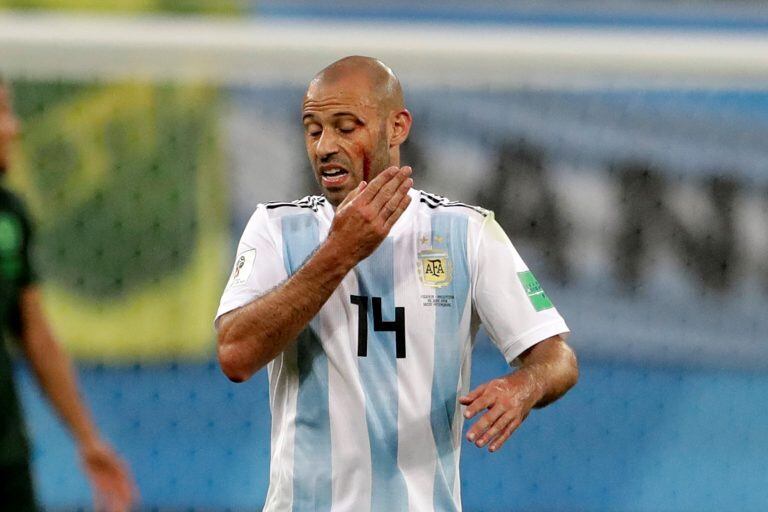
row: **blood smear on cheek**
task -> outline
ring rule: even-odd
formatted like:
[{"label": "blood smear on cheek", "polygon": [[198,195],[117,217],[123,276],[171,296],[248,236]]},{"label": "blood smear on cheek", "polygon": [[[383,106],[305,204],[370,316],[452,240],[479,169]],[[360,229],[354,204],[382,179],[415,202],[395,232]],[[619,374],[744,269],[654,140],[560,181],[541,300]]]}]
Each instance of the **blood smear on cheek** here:
[{"label": "blood smear on cheek", "polygon": [[366,183],[369,181],[370,167],[370,159],[368,155],[364,153],[363,160],[363,178]]},{"label": "blood smear on cheek", "polygon": [[360,144],[356,144],[355,148],[358,152],[362,154],[363,160],[363,179],[367,184],[369,181],[370,174],[371,160],[370,155],[366,152],[364,147]]}]

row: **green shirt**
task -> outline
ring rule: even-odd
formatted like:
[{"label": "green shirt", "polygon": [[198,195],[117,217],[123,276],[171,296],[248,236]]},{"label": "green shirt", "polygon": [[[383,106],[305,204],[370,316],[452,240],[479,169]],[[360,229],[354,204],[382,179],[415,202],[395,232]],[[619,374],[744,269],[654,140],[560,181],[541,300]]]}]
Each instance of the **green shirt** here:
[{"label": "green shirt", "polygon": [[36,280],[29,257],[29,247],[31,235],[31,225],[25,208],[20,199],[0,185],[0,466],[16,463],[28,456],[27,441],[23,419],[13,378],[12,362],[5,337],[9,334],[14,337],[19,334],[21,321],[19,300],[21,291]]}]

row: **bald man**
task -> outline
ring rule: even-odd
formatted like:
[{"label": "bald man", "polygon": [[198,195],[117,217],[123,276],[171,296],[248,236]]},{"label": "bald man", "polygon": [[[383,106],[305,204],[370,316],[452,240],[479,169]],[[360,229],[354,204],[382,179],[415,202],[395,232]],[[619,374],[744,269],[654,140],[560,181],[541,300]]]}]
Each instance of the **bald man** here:
[{"label": "bald man", "polygon": [[[322,70],[310,83],[303,101],[302,117],[307,153],[323,195],[258,206],[243,233],[232,272],[216,316],[219,361],[225,374],[235,382],[243,382],[264,366],[268,367],[272,418],[271,478],[264,511],[461,511],[459,468],[460,440],[464,418],[480,417],[467,432],[466,440],[495,453],[533,409],[555,401],[575,384],[578,372],[574,354],[563,340],[569,329],[489,211],[413,189],[412,169],[400,163],[400,147],[407,139],[413,118],[404,105],[401,85],[391,70],[377,59],[356,56],[342,59]],[[480,323],[515,370],[469,392],[470,353]]]}]

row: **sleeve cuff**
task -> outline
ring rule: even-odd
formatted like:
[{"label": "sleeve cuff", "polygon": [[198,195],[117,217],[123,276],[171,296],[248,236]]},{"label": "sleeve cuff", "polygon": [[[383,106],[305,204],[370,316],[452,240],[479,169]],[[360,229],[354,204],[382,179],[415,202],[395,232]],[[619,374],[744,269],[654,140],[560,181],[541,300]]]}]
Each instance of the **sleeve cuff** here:
[{"label": "sleeve cuff", "polygon": [[214,327],[217,327],[218,321],[220,317],[234,310],[244,306],[253,301],[256,297],[246,297],[237,297],[221,303],[214,319]]},{"label": "sleeve cuff", "polygon": [[529,348],[544,340],[556,335],[562,335],[566,339],[570,331],[564,320],[559,319],[536,327],[524,333],[511,342],[505,343],[502,351],[506,360],[511,366],[519,355]]}]

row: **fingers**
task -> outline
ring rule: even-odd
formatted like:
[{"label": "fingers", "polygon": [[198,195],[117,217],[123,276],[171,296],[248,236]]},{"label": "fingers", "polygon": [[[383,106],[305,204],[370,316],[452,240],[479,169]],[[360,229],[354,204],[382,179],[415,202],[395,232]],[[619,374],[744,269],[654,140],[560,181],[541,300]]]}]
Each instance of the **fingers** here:
[{"label": "fingers", "polygon": [[409,176],[411,172],[410,167],[390,167],[367,183],[363,182],[346,196],[338,208],[332,224],[328,239],[350,251],[350,261],[360,261],[370,255],[388,234],[393,225],[401,216],[410,203],[411,199],[408,192],[413,183]]},{"label": "fingers", "polygon": [[367,182],[363,181],[358,184],[358,186],[348,194],[340,204],[338,210],[342,208],[349,203],[357,197],[361,195],[362,191],[367,187]]},{"label": "fingers", "polygon": [[478,447],[483,447],[493,440],[496,439],[517,416],[516,412],[507,410],[502,413],[499,413],[484,433],[478,434],[478,438],[476,443]]},{"label": "fingers", "polygon": [[471,427],[467,433],[467,438],[470,442],[474,442],[481,448],[485,443],[482,442],[488,430],[497,423],[497,421],[505,412],[502,407],[498,406],[492,408],[487,412],[481,416],[479,420]]},{"label": "fingers", "polygon": [[479,386],[466,395],[459,398],[459,402],[463,405],[468,405],[482,394],[487,386],[487,382]]},{"label": "fingers", "polygon": [[503,445],[509,438],[514,431],[518,428],[522,421],[522,418],[516,417],[506,425],[499,436],[495,439],[493,439],[489,447],[489,452],[494,452],[500,449]]},{"label": "fingers", "polygon": [[488,409],[467,432],[466,438],[480,448],[487,446],[491,452],[498,450],[506,441],[522,422],[528,413],[520,410],[515,401],[510,401],[505,388],[498,384],[499,379],[480,385],[465,396],[459,398],[459,402],[467,407],[464,413],[466,418],[472,418],[482,411]]},{"label": "fingers", "polygon": [[483,394],[477,398],[469,404],[464,413],[465,417],[469,419],[474,417],[478,413],[483,410],[492,406],[496,398],[489,394]]},{"label": "fingers", "polygon": [[[381,212],[390,199],[397,193],[402,183],[408,179],[412,171],[410,167],[406,166],[396,170],[395,174],[388,179],[385,183],[383,183],[370,203],[375,212]],[[387,218],[388,216],[383,217]]]},{"label": "fingers", "polygon": [[483,447],[489,444],[489,451],[494,452],[501,448],[511,435],[520,425],[524,418],[519,415],[517,411],[503,410],[499,407],[497,412],[492,408],[489,412],[482,416],[474,426],[467,432],[467,439],[478,447]]},{"label": "fingers", "polygon": [[524,420],[530,411],[531,406],[528,402],[524,388],[513,382],[511,377],[505,377],[488,382],[480,386],[465,396],[459,398],[460,403],[467,405],[464,414],[466,418],[471,418],[483,410],[488,409],[467,432],[467,439],[480,447],[488,446],[489,451],[493,452],[499,449]]},{"label": "fingers", "polygon": [[[406,195],[413,184],[413,180],[410,178],[405,178],[400,184],[393,195],[391,197],[384,205],[379,212],[380,216],[386,221],[392,215],[399,205],[405,195]],[[383,188],[380,194],[384,192]]]},{"label": "fingers", "polygon": [[383,171],[369,182],[361,194],[364,198],[366,202],[372,202],[382,187],[398,174],[400,170],[397,166],[392,166]]},{"label": "fingers", "polygon": [[408,178],[401,185],[397,192],[387,204],[383,210],[387,210],[385,220],[385,227],[388,232],[391,228],[407,208],[411,201],[411,197],[407,194],[413,183],[412,179]]}]

